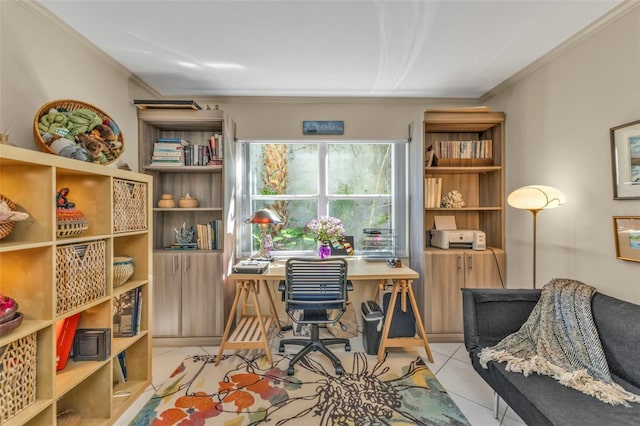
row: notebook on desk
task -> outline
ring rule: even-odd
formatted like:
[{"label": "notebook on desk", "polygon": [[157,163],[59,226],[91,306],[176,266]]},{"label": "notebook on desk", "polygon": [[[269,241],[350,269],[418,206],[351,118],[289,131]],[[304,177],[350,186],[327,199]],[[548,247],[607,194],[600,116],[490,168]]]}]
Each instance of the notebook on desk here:
[{"label": "notebook on desk", "polygon": [[269,265],[269,261],[245,260],[247,261],[242,261],[237,264],[233,266],[233,271],[237,273],[260,274],[264,273],[268,269]]}]

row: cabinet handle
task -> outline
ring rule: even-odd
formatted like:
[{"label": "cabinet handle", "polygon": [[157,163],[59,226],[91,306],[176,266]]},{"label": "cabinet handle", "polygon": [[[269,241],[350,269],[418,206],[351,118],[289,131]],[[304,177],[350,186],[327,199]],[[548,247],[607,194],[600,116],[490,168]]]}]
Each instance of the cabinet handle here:
[{"label": "cabinet handle", "polygon": [[458,271],[462,270],[462,256],[457,256],[457,267]]},{"label": "cabinet handle", "polygon": [[183,258],[183,272],[186,273],[189,268],[190,264],[189,259],[186,255]]},{"label": "cabinet handle", "polygon": [[471,271],[473,269],[473,265],[472,261],[473,257],[471,255],[467,255],[467,263],[469,271]]},{"label": "cabinet handle", "polygon": [[172,272],[174,276],[176,273],[176,264],[177,256],[173,255],[175,256],[172,256]]}]

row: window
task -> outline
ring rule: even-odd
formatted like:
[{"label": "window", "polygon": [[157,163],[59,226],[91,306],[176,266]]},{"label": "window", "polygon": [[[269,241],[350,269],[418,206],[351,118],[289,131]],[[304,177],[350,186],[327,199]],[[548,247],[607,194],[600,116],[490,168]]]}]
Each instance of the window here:
[{"label": "window", "polygon": [[[404,256],[407,252],[407,141],[349,141],[345,142],[323,141],[244,141],[239,143],[240,165],[237,178],[241,204],[242,220],[248,218],[254,210],[269,208],[281,218],[283,224],[271,227],[270,253],[276,256],[308,255],[316,252],[316,242],[302,233],[307,221],[320,216],[332,216],[342,219],[347,235],[353,235],[356,254],[361,246],[364,228],[390,228],[394,231],[398,256]],[[239,228],[239,256],[246,257],[258,250],[260,233],[257,227],[243,223]]]}]

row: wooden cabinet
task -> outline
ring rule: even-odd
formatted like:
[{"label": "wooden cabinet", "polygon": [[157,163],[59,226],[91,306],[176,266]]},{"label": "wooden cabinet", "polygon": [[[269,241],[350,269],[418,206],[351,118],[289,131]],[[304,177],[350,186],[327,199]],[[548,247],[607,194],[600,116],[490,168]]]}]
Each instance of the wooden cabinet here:
[{"label": "wooden cabinet", "polygon": [[[151,342],[149,332],[149,301],[152,296],[151,219],[149,198],[140,199],[137,214],[142,216],[143,226],[132,230],[119,226],[120,214],[116,204],[116,187],[122,183],[139,186],[146,195],[152,191],[152,182],[149,176],[0,144],[0,192],[29,214],[29,220],[17,223],[12,233],[0,241],[0,288],[2,293],[16,299],[24,316],[23,324],[9,333],[0,335],[0,353],[4,353],[17,343],[24,344],[35,336],[35,381],[20,387],[20,378],[9,383],[8,372],[17,365],[11,361],[1,366],[0,392],[3,396],[0,412],[13,409],[13,403],[21,407],[8,418],[3,415],[2,425],[55,425],[57,412],[72,409],[81,415],[83,424],[113,424],[151,383]],[[112,328],[112,313],[115,298],[126,291],[140,288],[143,301],[140,320],[140,331],[133,337],[110,337],[111,352],[107,359],[99,361],[73,361],[70,357],[64,369],[56,372],[56,324],[80,313],[79,328]],[[63,238],[57,236],[55,207],[56,191],[64,186],[70,189],[69,198],[87,216],[89,229],[78,236]],[[96,271],[98,290],[89,290],[85,281],[69,278],[72,273],[87,267],[84,261],[70,269],[63,254],[68,247],[78,248],[78,253],[88,246],[100,247],[90,271]],[[113,258],[125,254],[134,258],[135,266],[134,273],[126,283],[116,287],[113,283]],[[113,368],[121,351],[126,355],[128,379],[125,383],[114,384]],[[31,392],[35,395],[34,401],[21,404],[25,394]],[[63,283],[74,286],[68,297]],[[23,356],[20,363],[28,362],[29,356]]]},{"label": "wooden cabinet", "polygon": [[[425,310],[428,317],[424,319],[427,333],[435,336],[441,340],[457,340],[463,328],[461,288],[501,287],[502,277],[504,270],[504,251],[499,249],[481,251],[461,250],[452,250],[448,251],[432,249],[425,252],[425,274],[424,278],[425,288],[425,304],[429,307]],[[430,304],[429,301],[438,301]]]},{"label": "wooden cabinet", "polygon": [[[457,111],[426,111],[419,126],[414,123],[414,128],[419,130],[422,144],[417,144],[412,147],[411,165],[421,171],[413,178],[412,189],[422,195],[413,200],[411,207],[412,224],[422,230],[411,245],[411,266],[423,276],[423,285],[417,292],[423,303],[423,318],[430,341],[462,341],[462,305],[460,289],[464,287],[502,287],[505,281],[504,218],[504,113],[471,108]],[[435,221],[438,216],[453,216],[458,230],[479,230],[485,232],[487,251],[478,251],[467,249],[444,249],[432,247],[430,243],[430,233],[435,227]],[[442,198],[454,191],[461,193],[464,205],[442,205]],[[430,164],[432,151],[437,159]]]},{"label": "wooden cabinet", "polygon": [[[230,169],[225,168],[227,149],[223,111],[159,110],[138,110],[139,126],[139,153],[140,169],[154,178],[153,209],[154,234],[153,239],[156,284],[157,288],[154,300],[155,314],[153,323],[154,345],[208,345],[219,344],[223,331],[224,319],[230,308],[228,300],[234,294],[225,288],[226,270],[233,247],[233,242],[227,229],[226,220],[229,216],[230,195],[226,188]],[[207,147],[212,136],[217,140],[217,160],[210,165],[159,165],[152,161],[155,143],[160,139],[174,139],[186,141],[192,146]],[[176,241],[176,230],[183,226],[195,232],[193,242],[197,242],[198,238],[210,240],[199,226],[213,223],[217,228],[215,244],[208,248],[201,246],[195,250],[183,250],[169,249]],[[188,194],[199,201],[197,206],[181,207],[177,202]],[[163,194],[170,194],[176,203],[174,207],[157,206]]]},{"label": "wooden cabinet", "polygon": [[[216,285],[222,278],[222,256],[218,254],[211,255],[204,253],[170,253],[158,253],[154,265],[154,275],[163,277],[162,283],[156,287],[154,305],[154,310],[157,314],[154,331],[154,337],[197,337],[222,335],[224,325],[223,310],[216,308],[217,302],[223,299],[222,285]],[[199,315],[194,315],[194,310]]]}]

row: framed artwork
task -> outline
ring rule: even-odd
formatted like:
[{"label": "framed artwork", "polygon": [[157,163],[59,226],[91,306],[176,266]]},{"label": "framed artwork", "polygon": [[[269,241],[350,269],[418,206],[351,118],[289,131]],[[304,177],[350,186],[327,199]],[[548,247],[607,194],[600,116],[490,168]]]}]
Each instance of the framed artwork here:
[{"label": "framed artwork", "polygon": [[621,125],[610,129],[612,156],[612,165],[613,179],[614,199],[640,199],[640,120]]},{"label": "framed artwork", "polygon": [[616,251],[616,256],[618,259],[631,261],[640,262],[640,216],[613,216],[613,223]]}]

